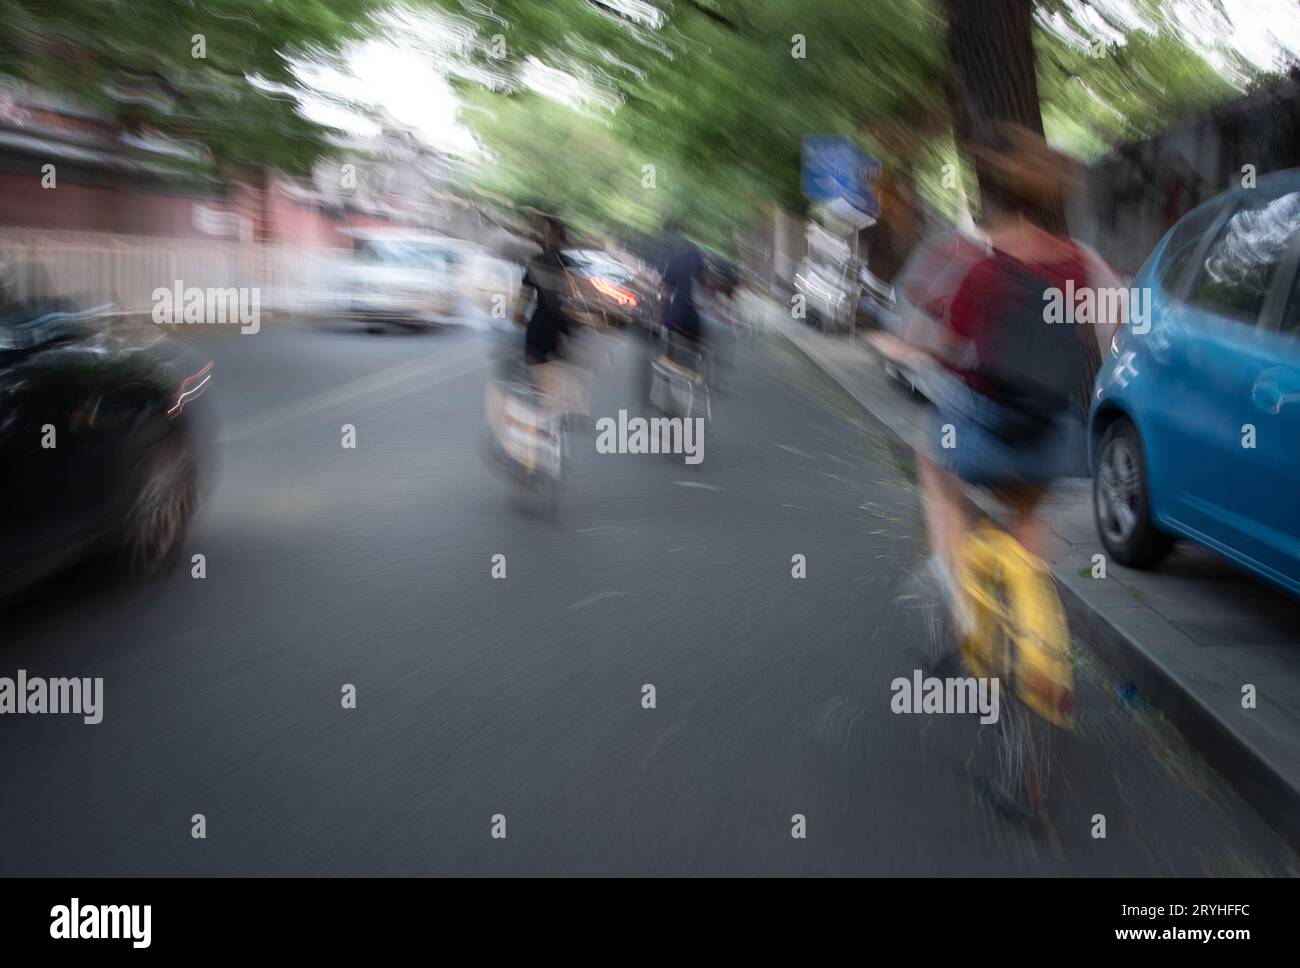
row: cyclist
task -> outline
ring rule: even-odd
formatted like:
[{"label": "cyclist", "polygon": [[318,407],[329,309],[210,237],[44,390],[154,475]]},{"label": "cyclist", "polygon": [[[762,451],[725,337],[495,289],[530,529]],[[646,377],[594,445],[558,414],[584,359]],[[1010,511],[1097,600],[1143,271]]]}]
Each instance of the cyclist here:
[{"label": "cyclist", "polygon": [[953,576],[956,551],[970,526],[962,503],[961,482],[997,490],[1014,512],[1013,535],[1032,554],[1041,551],[1040,525],[1034,511],[1050,482],[1068,472],[1081,444],[1078,395],[1084,369],[1083,339],[1094,336],[1086,327],[1048,324],[1044,309],[1050,289],[1075,292],[1089,285],[1089,254],[1068,237],[1054,229],[1045,213],[1058,211],[1071,176],[1070,162],[1025,128],[1003,125],[997,150],[981,150],[981,196],[989,253],[972,264],[952,299],[943,344],[935,356],[942,367],[926,366],[925,354],[882,332],[869,337],[883,354],[925,373],[925,392],[936,408],[917,454],[928,535],[935,553],[932,563],[949,597],[960,631],[966,623]]},{"label": "cyclist", "polygon": [[515,321],[525,326],[524,357],[535,383],[571,423],[584,421],[588,412],[589,386],[583,327],[574,317],[577,295],[568,257],[563,252],[569,245],[567,229],[559,217],[538,213],[535,224],[542,251],[528,261],[522,281],[523,290],[530,293],[531,316],[520,309]]},{"label": "cyclist", "polygon": [[698,246],[683,235],[679,223],[674,220],[668,223],[669,244],[672,250],[669,260],[662,274],[662,296],[660,304],[663,308],[662,323],[669,332],[695,342],[701,339],[701,325],[696,302],[696,286],[705,274],[707,266],[705,258]]},{"label": "cyclist", "polygon": [[700,310],[700,302],[705,299],[708,282],[708,263],[701,249],[682,234],[679,222],[675,218],[668,221],[666,234],[669,257],[661,276],[659,323],[665,337],[662,354],[651,353],[649,366],[643,370],[650,378],[645,388],[650,402],[662,408],[671,393],[665,383],[684,378],[691,387],[691,401],[697,388],[707,393],[705,346],[706,342],[705,323]]}]

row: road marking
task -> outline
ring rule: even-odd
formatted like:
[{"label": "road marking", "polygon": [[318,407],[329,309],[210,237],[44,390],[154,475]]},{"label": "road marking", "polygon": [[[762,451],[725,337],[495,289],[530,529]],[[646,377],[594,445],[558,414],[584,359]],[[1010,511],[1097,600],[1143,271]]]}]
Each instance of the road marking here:
[{"label": "road marking", "polygon": [[837,696],[827,700],[814,721],[813,734],[820,740],[846,753],[851,747],[858,727],[864,720],[865,708],[843,696]]},{"label": "road marking", "polygon": [[670,739],[683,728],[687,725],[687,719],[682,718],[662,734],[658,738],[650,750],[637,767],[638,773],[643,773],[649,765],[650,761],[656,757],[666,743]]},{"label": "road marking", "polygon": [[673,481],[675,485],[691,488],[703,489],[718,492],[723,491],[724,487],[699,482],[689,481]]},{"label": "road marking", "polygon": [[819,474],[828,478],[847,485],[851,487],[857,487],[858,485],[854,482],[842,476],[824,471],[818,470]]},{"label": "road marking", "polygon": [[775,446],[790,453],[806,459],[813,460],[817,459],[813,455],[794,447],[782,444],[776,444]]},{"label": "road marking", "polygon": [[483,348],[474,343],[463,352],[450,356],[446,354],[432,354],[389,367],[294,402],[233,427],[216,438],[219,444],[235,443],[280,427],[307,416],[361,398],[369,397],[368,403],[380,402],[379,394],[426,376],[432,372],[443,370],[439,375],[419,382],[418,387],[431,387],[469,374],[487,367],[491,361],[485,358]]},{"label": "road marking", "polygon": [[616,591],[601,592],[580,600],[568,606],[568,610],[577,610],[584,609],[606,598],[621,597],[626,597],[629,593],[625,591],[615,590]]}]

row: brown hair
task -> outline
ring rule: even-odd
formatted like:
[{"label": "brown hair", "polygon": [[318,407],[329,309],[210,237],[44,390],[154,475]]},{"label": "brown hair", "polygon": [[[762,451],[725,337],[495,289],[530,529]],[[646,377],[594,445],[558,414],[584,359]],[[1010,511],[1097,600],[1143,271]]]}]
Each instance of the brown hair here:
[{"label": "brown hair", "polygon": [[982,197],[1000,208],[1029,216],[1053,209],[1064,202],[1065,195],[1078,181],[1074,161],[1048,146],[1042,136],[1020,125],[1003,122],[995,128],[994,146],[974,148],[980,172]]}]

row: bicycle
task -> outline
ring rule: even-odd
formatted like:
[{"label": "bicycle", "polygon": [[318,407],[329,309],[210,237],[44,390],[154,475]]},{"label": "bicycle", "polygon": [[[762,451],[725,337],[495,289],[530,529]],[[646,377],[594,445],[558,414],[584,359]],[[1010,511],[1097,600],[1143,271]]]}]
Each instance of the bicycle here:
[{"label": "bicycle", "polygon": [[[935,666],[945,664],[955,641],[956,654],[975,676],[999,680],[999,696],[1006,695],[996,725],[993,792],[1001,804],[1013,812],[1036,819],[1043,817],[1051,771],[1051,738],[1053,728],[1071,729],[1077,698],[1074,688],[1069,631],[1049,568],[1008,533],[985,520],[967,531],[954,557],[952,581],[943,581],[948,607],[938,604],[929,589],[914,597],[926,612],[926,661]],[[887,361],[908,365],[910,378],[928,400],[942,399],[944,384],[952,379],[926,354],[909,346],[889,333],[873,333],[868,339]],[[954,627],[951,612],[961,612],[960,628]]]},{"label": "bicycle", "polygon": [[1036,819],[1044,815],[1051,775],[1053,730],[1071,728],[1076,705],[1069,629],[1049,569],[1010,534],[986,521],[969,531],[956,556],[953,607],[964,612],[958,629],[948,606],[936,602],[933,595],[918,596],[926,617],[925,658],[932,669],[942,668],[956,657],[971,675],[999,680],[1000,711],[995,726],[994,760],[991,790],[1000,805],[1025,819]]},{"label": "bicycle", "polygon": [[651,361],[650,403],[661,412],[670,416],[688,418],[702,416],[707,420],[711,418],[711,408],[709,388],[705,375],[706,364],[703,352],[680,337],[670,333],[665,350]]},{"label": "bicycle", "polygon": [[523,372],[507,367],[506,373],[499,379],[489,381],[485,389],[485,410],[488,427],[488,454],[521,488],[541,497],[547,506],[552,520],[556,518],[565,475],[567,444],[564,432],[564,416],[556,398],[542,390],[529,378],[525,366]]}]

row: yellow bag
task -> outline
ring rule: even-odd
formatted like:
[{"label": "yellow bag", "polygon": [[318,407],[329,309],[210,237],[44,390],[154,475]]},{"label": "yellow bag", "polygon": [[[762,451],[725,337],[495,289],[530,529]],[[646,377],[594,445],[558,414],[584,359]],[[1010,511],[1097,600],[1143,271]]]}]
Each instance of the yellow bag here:
[{"label": "yellow bag", "polygon": [[963,656],[975,676],[1000,678],[1035,713],[1055,725],[1070,729],[1077,704],[1074,682],[1069,631],[1051,575],[1046,565],[1006,532],[986,524],[970,531],[958,556],[957,578],[972,613],[971,633],[959,644]]}]

